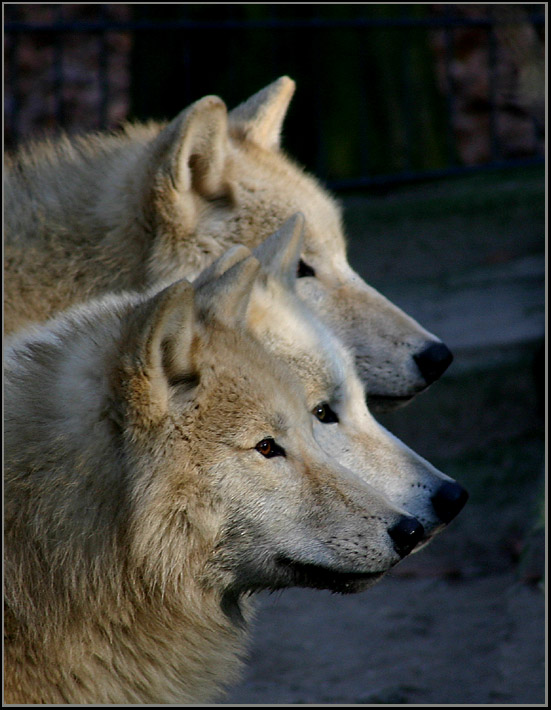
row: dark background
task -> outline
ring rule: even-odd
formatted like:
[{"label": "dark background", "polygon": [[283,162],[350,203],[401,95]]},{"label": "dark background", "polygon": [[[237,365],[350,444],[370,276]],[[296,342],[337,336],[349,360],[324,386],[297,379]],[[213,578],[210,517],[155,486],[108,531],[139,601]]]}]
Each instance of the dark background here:
[{"label": "dark background", "polygon": [[207,94],[220,94],[231,108],[284,73],[292,76],[298,87],[285,127],[285,147],[295,158],[337,189],[378,185],[435,173],[442,175],[469,167],[543,161],[544,113],[544,5],[498,5],[302,4],[264,5],[154,4],[5,5],[5,139],[8,147],[36,132],[114,127],[126,119],[171,118],[191,102]]},{"label": "dark background", "polygon": [[343,204],[350,262],[364,278],[450,345],[456,359],[442,378],[406,408],[378,418],[418,453],[469,488],[471,498],[457,520],[426,549],[401,563],[389,577],[365,595],[343,598],[298,589],[262,599],[247,675],[227,700],[237,703],[540,703],[544,701],[545,553],[546,489],[544,485],[547,353],[545,343],[545,42],[543,4],[383,5],[4,4],[5,147],[63,129],[71,133],[118,126],[127,119],[170,118],[204,94],[220,94],[230,109],[285,73],[298,84],[284,127],[283,148],[335,192]]}]

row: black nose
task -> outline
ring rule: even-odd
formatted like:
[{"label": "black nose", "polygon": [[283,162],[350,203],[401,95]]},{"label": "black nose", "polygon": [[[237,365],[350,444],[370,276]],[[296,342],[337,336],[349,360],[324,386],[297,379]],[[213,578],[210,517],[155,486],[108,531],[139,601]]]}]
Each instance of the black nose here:
[{"label": "black nose", "polygon": [[410,553],[415,546],[424,537],[424,529],[421,523],[414,517],[403,515],[393,527],[388,529],[388,533],[393,540],[395,549],[402,558]]},{"label": "black nose", "polygon": [[449,523],[461,510],[464,506],[469,496],[468,492],[456,482],[445,481],[438,489],[431,499],[435,510],[440,519],[445,523]]},{"label": "black nose", "polygon": [[420,353],[412,356],[427,383],[430,384],[437,380],[444,372],[452,362],[453,356],[451,352],[444,343],[438,342],[432,344]]}]

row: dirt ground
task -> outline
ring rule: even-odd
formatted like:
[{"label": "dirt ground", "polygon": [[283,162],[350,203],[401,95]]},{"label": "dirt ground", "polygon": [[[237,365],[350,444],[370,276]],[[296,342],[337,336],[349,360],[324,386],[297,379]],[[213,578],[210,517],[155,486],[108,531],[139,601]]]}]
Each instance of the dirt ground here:
[{"label": "dirt ground", "polygon": [[434,542],[402,562],[374,588],[359,595],[341,596],[319,591],[295,589],[260,597],[257,618],[252,630],[249,658],[242,682],[228,691],[224,704],[462,704],[546,704],[546,616],[543,473],[544,469],[543,335],[544,319],[543,193],[541,176],[536,172],[520,179],[499,175],[405,190],[400,194],[347,206],[350,258],[360,274],[447,342],[456,358],[440,381],[402,410],[382,418],[383,424],[437,467],[460,481],[471,492],[466,508]]},{"label": "dirt ground", "polygon": [[225,702],[243,704],[535,704],[544,702],[544,654],[543,595],[533,588],[518,584],[511,574],[501,573],[468,580],[453,581],[430,578],[389,578],[367,594],[344,598],[299,590],[287,591],[277,601],[265,599],[258,619],[249,667],[244,682],[230,693]]},{"label": "dirt ground", "polygon": [[223,703],[244,704],[541,704],[546,703],[545,674],[545,596],[541,582],[535,583],[543,565],[543,538],[536,536],[529,546],[529,559],[522,564],[514,556],[514,540],[506,540],[507,521],[522,511],[518,508],[493,519],[488,506],[468,504],[457,520],[431,545],[403,562],[376,587],[360,595],[341,596],[323,592],[298,589],[261,597],[244,682],[231,690]]},{"label": "dirt ground", "polygon": [[[423,455],[446,440],[447,431],[431,425],[430,413],[447,412],[447,426],[452,422],[457,436],[469,445],[446,462],[438,456],[432,460],[442,470],[459,480],[469,491],[471,497],[457,518],[428,546],[404,560],[374,588],[358,595],[342,596],[314,590],[293,589],[272,595],[261,595],[244,678],[221,702],[235,704],[499,704],[546,704],[546,616],[543,472],[543,437],[538,415],[527,406],[534,398],[530,391],[530,379],[513,368],[441,383],[433,395],[410,405],[401,415],[390,418],[410,446],[416,438]],[[491,418],[482,405],[494,391],[496,380],[514,397],[517,410],[509,403],[505,415],[495,400]],[[460,391],[471,415],[446,409]],[[498,424],[513,412],[517,427]],[[431,431],[424,441],[418,438],[423,426]]]}]

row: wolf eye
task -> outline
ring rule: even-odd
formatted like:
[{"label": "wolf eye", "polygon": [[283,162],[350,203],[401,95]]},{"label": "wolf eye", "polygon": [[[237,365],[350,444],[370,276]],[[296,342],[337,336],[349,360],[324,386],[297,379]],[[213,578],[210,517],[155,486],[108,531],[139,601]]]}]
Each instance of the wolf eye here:
[{"label": "wolf eye", "polygon": [[297,269],[297,278],[310,277],[308,276],[315,277],[315,272],[313,268],[307,264],[301,259],[299,262]]},{"label": "wolf eye", "polygon": [[280,446],[271,438],[266,438],[258,443],[254,448],[265,457],[270,458],[277,456],[285,456],[286,454],[284,449]]},{"label": "wolf eye", "polygon": [[339,419],[337,415],[331,408],[328,404],[324,402],[316,406],[312,411],[312,412],[317,419],[323,423],[338,423]]}]

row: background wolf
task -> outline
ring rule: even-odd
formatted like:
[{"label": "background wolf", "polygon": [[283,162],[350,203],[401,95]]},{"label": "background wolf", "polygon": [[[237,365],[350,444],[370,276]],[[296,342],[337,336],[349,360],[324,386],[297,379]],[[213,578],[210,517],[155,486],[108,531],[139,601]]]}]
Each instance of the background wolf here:
[{"label": "background wolf", "polygon": [[306,215],[307,228],[297,292],[328,322],[355,354],[359,371],[373,404],[404,402],[438,378],[451,362],[451,354],[444,344],[368,285],[348,266],[339,207],[313,177],[307,175],[280,150],[280,131],[294,88],[294,81],[283,76],[229,113],[221,99],[210,95],[189,106],[169,124],[127,125],[122,132],[34,144],[7,161],[5,185],[5,327],[11,333],[27,323],[40,321],[66,307],[107,292],[146,288],[160,281],[192,278],[233,243],[254,247],[298,210]]},{"label": "background wolf", "polygon": [[203,702],[234,677],[243,645],[248,593],[261,589],[301,585],[352,593],[371,586],[417,544],[424,532],[421,524],[321,451],[312,434],[311,419],[300,385],[286,368],[246,336],[242,324],[259,263],[251,257],[195,291],[187,282],[178,282],[153,296],[112,296],[78,308],[9,342],[5,354],[5,695],[9,703],[112,703]]}]

